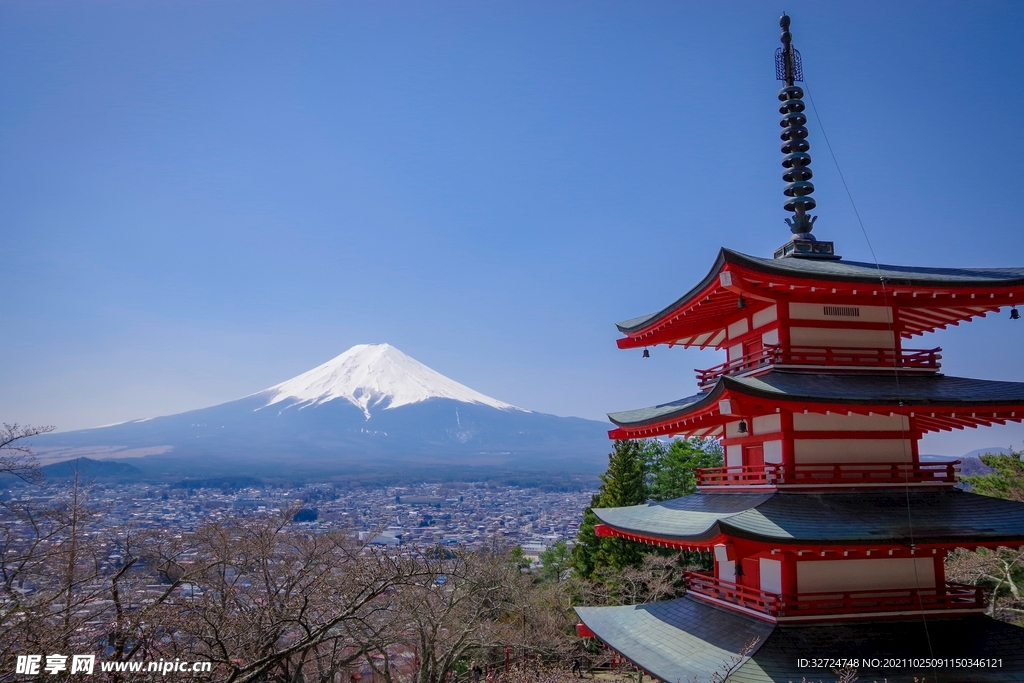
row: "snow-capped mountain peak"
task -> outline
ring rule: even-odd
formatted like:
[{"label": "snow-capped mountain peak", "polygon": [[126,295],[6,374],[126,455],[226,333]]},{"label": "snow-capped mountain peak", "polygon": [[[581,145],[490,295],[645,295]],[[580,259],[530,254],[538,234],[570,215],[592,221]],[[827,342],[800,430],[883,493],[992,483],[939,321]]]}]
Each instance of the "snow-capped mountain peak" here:
[{"label": "snow-capped mountain peak", "polygon": [[338,399],[345,399],[360,408],[368,419],[371,415],[370,408],[389,409],[420,402],[432,398],[443,398],[469,403],[481,404],[504,410],[523,410],[509,404],[493,399],[440,374],[388,344],[362,344],[354,346],[335,358],[315,368],[261,392],[270,396],[267,406],[290,400],[306,405],[315,405]]}]

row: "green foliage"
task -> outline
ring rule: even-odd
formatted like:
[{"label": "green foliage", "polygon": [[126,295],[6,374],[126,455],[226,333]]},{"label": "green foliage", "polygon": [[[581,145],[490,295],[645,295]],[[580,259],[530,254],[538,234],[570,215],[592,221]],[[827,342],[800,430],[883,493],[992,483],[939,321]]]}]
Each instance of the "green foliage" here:
[{"label": "green foliage", "polygon": [[572,553],[572,565],[576,573],[585,578],[591,578],[597,568],[597,553],[606,539],[601,539],[596,536],[594,528],[599,521],[591,509],[599,504],[600,498],[599,494],[595,494],[592,498],[590,507],[585,509]]},{"label": "green foliage", "polygon": [[1024,451],[1012,451],[1008,454],[987,454],[981,456],[981,462],[995,470],[988,474],[962,477],[962,480],[970,485],[973,492],[983,495],[1024,502]]},{"label": "green foliage", "polygon": [[660,501],[687,495],[696,491],[696,480],[692,468],[721,466],[723,461],[722,449],[717,439],[677,439],[667,446],[658,440],[632,440],[616,441],[613,453],[609,454],[609,468],[601,478],[602,484],[584,515],[572,554],[572,564],[577,574],[589,579],[599,570],[619,571],[626,567],[635,567],[641,564],[645,555],[654,552],[653,548],[622,539],[596,537],[594,527],[599,521],[592,508],[622,507],[643,504],[649,500]]},{"label": "green foliage", "polygon": [[508,563],[517,567],[521,573],[529,569],[531,565],[531,561],[525,554],[523,550],[519,545],[511,548],[508,554]]},{"label": "green foliage", "polygon": [[660,453],[648,463],[648,489],[650,499],[654,501],[664,501],[695,493],[697,483],[694,468],[722,467],[724,460],[722,446],[718,440],[713,438],[675,439],[667,448],[662,448]]},{"label": "green foliage", "polygon": [[648,463],[659,455],[664,448],[661,443],[655,440],[620,440],[615,442],[614,451],[609,456],[609,468],[601,477],[602,484],[599,489],[600,507],[622,507],[642,504],[647,501],[648,494],[646,482]]},{"label": "green foliage", "polygon": [[598,538],[594,532],[594,525],[600,522],[592,511],[594,507],[619,507],[637,505],[646,502],[648,495],[646,482],[648,469],[647,465],[663,447],[659,442],[651,440],[617,440],[609,457],[609,468],[601,477],[602,483],[597,494],[591,498],[591,506],[584,511],[584,515],[572,554],[573,566],[578,573],[587,578],[591,577],[597,567],[611,567],[617,569],[638,564],[642,561],[643,551],[636,543],[614,538]]},{"label": "green foliage", "polygon": [[572,556],[565,540],[560,540],[540,554],[541,568],[539,573],[541,580],[557,583],[563,579],[571,564]]},{"label": "green foliage", "polygon": [[[1024,624],[1024,551],[1002,547],[995,549],[978,549],[975,553],[963,549],[956,552],[947,559],[947,576],[953,580],[985,585],[993,592],[988,613],[994,617],[1012,623]],[[981,456],[981,461],[993,470],[990,474],[961,477],[970,486],[973,492],[983,495],[1024,502],[1024,451],[1012,451],[1008,454],[987,454]]]}]

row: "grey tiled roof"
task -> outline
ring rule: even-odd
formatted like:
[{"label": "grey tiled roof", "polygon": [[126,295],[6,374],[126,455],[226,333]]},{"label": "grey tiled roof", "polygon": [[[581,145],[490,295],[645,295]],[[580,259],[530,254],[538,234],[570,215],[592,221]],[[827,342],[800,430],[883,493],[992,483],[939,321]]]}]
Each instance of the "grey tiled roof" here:
[{"label": "grey tiled roof", "polygon": [[609,418],[614,424],[621,426],[630,425],[640,425],[657,422],[677,414],[681,415],[698,406],[702,406],[717,398],[721,391],[704,392],[667,403],[650,407],[607,414]]},{"label": "grey tiled roof", "polygon": [[879,283],[882,277],[888,283],[906,286],[938,286],[951,287],[1024,285],[1024,268],[1017,267],[997,268],[933,268],[891,265],[839,260],[822,260],[793,258],[773,259],[750,256],[728,249],[722,249],[710,271],[701,281],[679,299],[660,311],[621,322],[617,326],[624,334],[636,331],[676,309],[705,288],[728,262],[766,273],[777,273],[782,276],[820,279],[847,282]]},{"label": "grey tiled roof", "polygon": [[755,654],[727,679],[728,683],[797,683],[801,681],[835,681],[836,676],[829,667],[811,669],[797,667],[797,659],[818,656],[853,658],[903,659],[908,658],[992,659],[1001,660],[1001,668],[948,668],[938,671],[921,668],[891,668],[860,666],[857,672],[858,680],[864,682],[911,683],[915,681],[940,681],[944,683],[1004,683],[1024,681],[1024,629],[983,616],[972,616],[954,619],[928,618],[927,629],[920,618],[882,622],[840,623],[777,627]]},{"label": "grey tiled roof", "polygon": [[741,388],[742,392],[770,396],[784,396],[790,399],[825,400],[843,403],[902,402],[915,405],[1009,404],[1024,401],[1024,383],[954,377],[942,375],[922,376],[902,373],[897,377],[894,372],[874,375],[852,375],[805,373],[773,371],[759,377],[723,378],[728,388]]},{"label": "grey tiled roof", "polygon": [[958,406],[983,408],[1024,403],[1024,383],[952,377],[943,375],[919,376],[891,372],[871,375],[802,373],[775,370],[756,377],[721,377],[713,390],[656,406],[609,414],[609,419],[618,426],[641,426],[680,416],[714,401],[727,389],[743,394],[794,401],[823,402],[842,404],[877,404],[896,405],[902,401],[905,406]]},{"label": "grey tiled roof", "polygon": [[670,683],[688,683],[694,679],[707,681],[724,666],[739,663],[739,654],[752,639],[763,643],[773,630],[772,624],[715,608],[686,598],[652,604],[617,607],[575,607],[583,622],[601,639],[642,669]]},{"label": "grey tiled roof", "polygon": [[726,260],[764,272],[775,272],[792,276],[846,281],[879,282],[882,277],[888,282],[904,285],[941,285],[945,286],[1006,285],[1024,284],[1024,267],[979,268],[931,267],[904,266],[842,260],[823,260],[794,258],[774,259],[751,256],[723,248]]},{"label": "grey tiled roof", "polygon": [[620,531],[680,542],[707,540],[721,533],[736,537],[788,544],[799,543],[833,545],[837,544],[908,543],[991,541],[1019,544],[1024,541],[1024,504],[950,489],[933,490],[807,493],[698,493],[669,501],[619,508],[595,508],[594,512],[603,522]]},{"label": "grey tiled roof", "polygon": [[[849,658],[990,658],[1003,660],[1000,668],[970,669],[946,669],[939,672],[943,683],[1002,683],[1024,680],[1024,629],[981,616],[950,619],[928,619],[926,632],[921,620],[779,626],[684,598],[650,605],[618,607],[579,607],[575,609],[585,624],[607,644],[640,667],[667,683],[707,682],[733,667],[728,683],[797,683],[802,681],[836,680],[830,668],[800,668],[797,659],[818,657]],[[861,667],[857,670],[858,680],[907,683],[926,675],[928,681],[934,680],[934,670]],[[759,640],[751,656],[741,660],[737,655],[751,639]]]}]

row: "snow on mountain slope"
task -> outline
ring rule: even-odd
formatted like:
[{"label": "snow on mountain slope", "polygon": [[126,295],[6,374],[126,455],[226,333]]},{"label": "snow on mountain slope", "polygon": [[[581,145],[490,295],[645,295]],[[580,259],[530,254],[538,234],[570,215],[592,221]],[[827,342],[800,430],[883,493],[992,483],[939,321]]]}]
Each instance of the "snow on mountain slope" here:
[{"label": "snow on mountain slope", "polygon": [[271,395],[267,407],[288,400],[294,400],[305,406],[317,405],[337,399],[345,399],[361,409],[369,420],[371,408],[389,409],[424,401],[431,398],[445,398],[467,403],[481,404],[504,410],[527,411],[489,397],[444,376],[410,357],[389,344],[363,344],[354,346],[340,355],[322,365],[259,393]]}]

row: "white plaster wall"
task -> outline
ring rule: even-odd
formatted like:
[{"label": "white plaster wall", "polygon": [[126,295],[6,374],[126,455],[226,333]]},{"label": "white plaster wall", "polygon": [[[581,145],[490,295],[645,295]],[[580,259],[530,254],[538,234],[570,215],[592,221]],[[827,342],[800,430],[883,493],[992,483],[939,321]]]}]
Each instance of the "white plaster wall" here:
[{"label": "white plaster wall", "polygon": [[749,331],[749,322],[747,318],[742,318],[727,327],[729,339],[732,339]]},{"label": "white plaster wall", "polygon": [[900,431],[909,429],[909,417],[897,415],[853,415],[809,413],[793,413],[793,425],[795,431]]},{"label": "white plaster wall", "polygon": [[768,414],[770,415],[757,416],[752,419],[752,428],[753,434],[759,435],[773,433],[781,431],[781,418],[780,414]]},{"label": "white plaster wall", "polygon": [[737,467],[742,465],[742,446],[738,445],[730,445],[726,447],[726,454],[725,463],[727,467]]},{"label": "white plaster wall", "polygon": [[727,350],[727,360],[731,361],[736,360],[742,357],[743,353],[743,344],[735,344],[737,345],[730,346]]},{"label": "white plaster wall", "polygon": [[866,322],[873,322],[892,323],[891,308],[882,306],[856,306],[850,307],[858,309],[859,316],[847,316],[825,315],[824,311],[825,305],[818,303],[803,303],[791,302],[789,305],[790,317],[794,319],[813,320],[848,320]]},{"label": "white plaster wall", "polygon": [[835,591],[881,590],[915,588],[931,588],[935,586],[934,561],[930,558],[895,558],[800,561],[796,562],[797,572],[797,589],[799,593]]},{"label": "white plaster wall", "polygon": [[761,590],[779,594],[782,594],[782,565],[781,561],[764,558],[759,558],[759,566],[760,586]]},{"label": "white plaster wall", "polygon": [[830,328],[793,327],[790,330],[790,344],[795,347],[866,348],[894,348],[892,331],[884,330],[877,330]]},{"label": "white plaster wall", "polygon": [[820,463],[861,462],[865,463],[882,462],[908,462],[912,460],[912,448],[910,440],[898,439],[795,439],[794,444],[794,455],[796,464]]},{"label": "white plaster wall", "polygon": [[758,311],[752,315],[752,319],[753,329],[756,329],[776,320],[778,316],[777,305],[773,305],[765,309]]},{"label": "white plaster wall", "polygon": [[763,442],[764,463],[778,464],[783,462],[783,457],[782,440],[772,440]]},{"label": "white plaster wall", "polygon": [[762,343],[768,345],[775,345],[779,344],[779,334],[778,329],[773,329],[762,334]]}]

